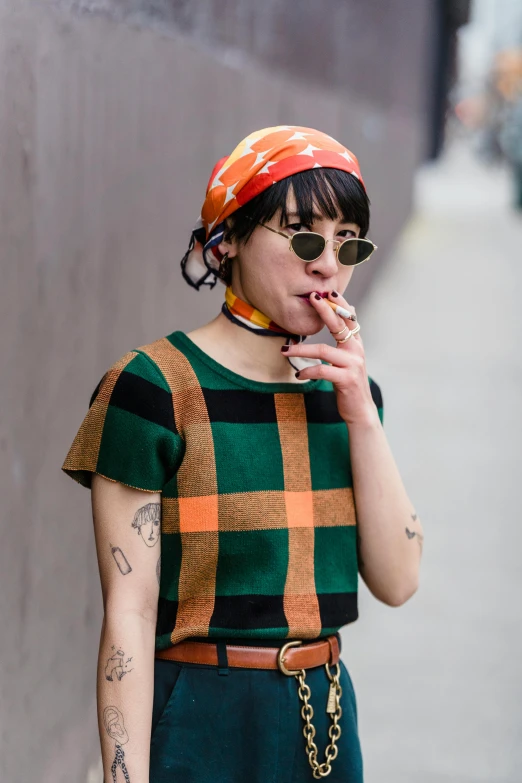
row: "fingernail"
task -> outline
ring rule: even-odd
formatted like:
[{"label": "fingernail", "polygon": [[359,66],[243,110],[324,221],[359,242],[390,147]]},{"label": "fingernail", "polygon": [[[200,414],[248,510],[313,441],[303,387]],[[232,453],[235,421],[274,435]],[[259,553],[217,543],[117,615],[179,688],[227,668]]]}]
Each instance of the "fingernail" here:
[{"label": "fingernail", "polygon": [[298,371],[295,373],[295,377],[298,378],[300,375],[300,371]]},{"label": "fingernail", "polygon": [[317,300],[321,300],[322,298],[319,294],[315,293],[314,296],[315,299]]},{"label": "fingernail", "polygon": [[331,294],[333,297],[337,297],[339,296],[338,292],[334,291],[332,291]]},{"label": "fingernail", "polygon": [[281,347],[281,352],[286,352],[288,351],[290,346],[286,345],[285,345]]}]

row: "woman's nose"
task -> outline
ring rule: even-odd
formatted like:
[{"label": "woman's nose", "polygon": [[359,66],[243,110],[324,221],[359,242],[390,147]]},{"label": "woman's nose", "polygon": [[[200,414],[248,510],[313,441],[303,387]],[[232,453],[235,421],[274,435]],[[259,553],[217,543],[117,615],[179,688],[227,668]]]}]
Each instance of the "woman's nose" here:
[{"label": "woman's nose", "polygon": [[307,265],[310,272],[314,271],[319,272],[325,276],[330,276],[336,273],[338,264],[337,257],[337,249],[338,243],[334,240],[328,240],[324,250],[320,257]]}]

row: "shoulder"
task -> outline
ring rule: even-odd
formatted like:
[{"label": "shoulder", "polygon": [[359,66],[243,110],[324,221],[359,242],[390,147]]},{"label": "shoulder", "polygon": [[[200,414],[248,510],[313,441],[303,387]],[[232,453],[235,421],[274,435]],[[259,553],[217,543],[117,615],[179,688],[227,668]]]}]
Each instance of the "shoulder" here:
[{"label": "shoulder", "polygon": [[113,404],[118,398],[155,396],[162,391],[170,394],[170,388],[159,367],[149,355],[143,350],[149,346],[145,346],[142,348],[134,349],[124,354],[110,366],[98,383],[91,397],[89,405],[90,407],[100,396]]},{"label": "shoulder", "polygon": [[109,479],[144,491],[157,492],[162,490],[178,468],[183,456],[183,442],[176,428],[173,405],[173,396],[165,379],[156,363],[139,348],[126,353],[111,365],[98,384],[91,397],[89,408],[69,450],[62,469],[81,484],[90,488],[92,473],[97,473]]},{"label": "shoulder", "polygon": [[128,414],[132,414],[132,422],[141,421],[143,426],[147,423],[176,432],[173,410],[173,399],[171,389],[160,367],[148,352],[148,348],[152,352],[163,344],[163,338],[148,345],[129,351],[112,364],[97,385],[90,399],[89,408],[94,408],[117,416],[129,427]]}]

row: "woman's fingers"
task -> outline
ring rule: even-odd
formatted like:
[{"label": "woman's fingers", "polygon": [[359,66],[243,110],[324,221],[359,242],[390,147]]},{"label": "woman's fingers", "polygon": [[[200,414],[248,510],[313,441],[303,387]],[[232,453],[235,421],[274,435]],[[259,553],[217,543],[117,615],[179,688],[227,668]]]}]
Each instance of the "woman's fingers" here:
[{"label": "woman's fingers", "polygon": [[337,347],[332,346],[325,343],[307,344],[302,343],[296,345],[282,346],[281,351],[287,356],[297,356],[310,359],[319,359],[340,367],[345,367],[349,365],[350,361],[350,357],[339,351]]},{"label": "woman's fingers", "polygon": [[[346,299],[336,292],[338,296],[333,296],[332,292],[330,292],[328,300],[334,303],[339,307],[349,313],[351,317],[346,316],[345,322],[351,330],[355,329],[357,325],[357,318],[355,308],[348,303]],[[357,332],[358,333],[352,336],[360,341],[360,332]]]},{"label": "woman's fingers", "polygon": [[[351,315],[355,314],[354,308],[349,305],[344,298],[339,295],[335,297],[330,293],[327,300],[323,300],[318,294],[314,293],[310,297],[311,302],[329,330],[336,340],[348,337],[348,329],[352,330],[356,326],[355,322],[351,319]],[[346,316],[336,313],[329,302],[338,306],[347,312]],[[351,340],[350,339],[345,341],[337,346],[344,349]]]}]

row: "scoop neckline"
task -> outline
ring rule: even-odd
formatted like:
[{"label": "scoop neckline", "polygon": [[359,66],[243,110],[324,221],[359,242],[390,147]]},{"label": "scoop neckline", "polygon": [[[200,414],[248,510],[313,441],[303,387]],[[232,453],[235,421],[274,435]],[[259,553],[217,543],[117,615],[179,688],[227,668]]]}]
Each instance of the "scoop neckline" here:
[{"label": "scoop neckline", "polygon": [[253,380],[234,372],[218,362],[206,353],[190,338],[184,332],[177,330],[170,335],[171,339],[177,340],[200,360],[213,370],[237,385],[255,391],[270,393],[306,393],[315,390],[321,383],[323,379],[312,379],[301,384],[289,382],[265,382]]}]

